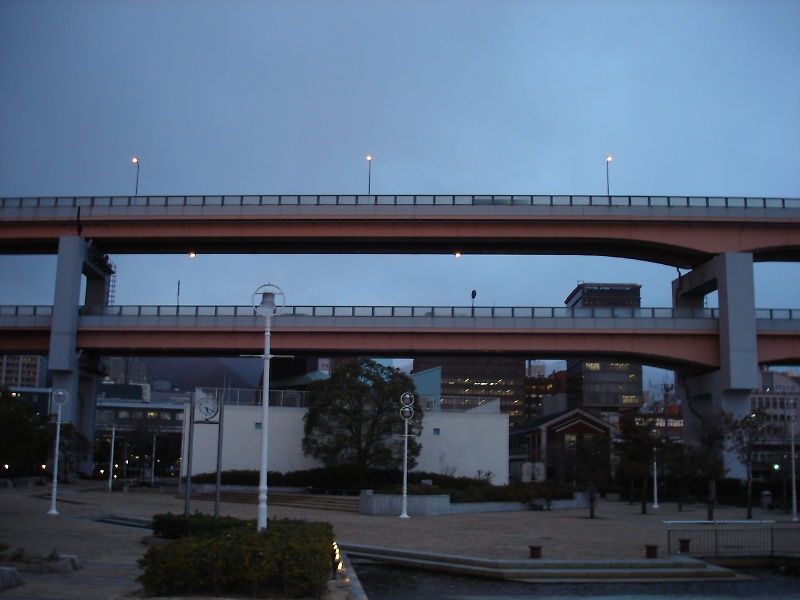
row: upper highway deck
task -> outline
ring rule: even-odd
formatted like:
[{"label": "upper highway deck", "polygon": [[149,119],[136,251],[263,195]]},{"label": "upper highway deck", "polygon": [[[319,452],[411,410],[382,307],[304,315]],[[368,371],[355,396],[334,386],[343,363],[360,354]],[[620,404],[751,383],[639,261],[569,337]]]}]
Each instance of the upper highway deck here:
[{"label": "upper highway deck", "polygon": [[94,240],[105,253],[345,253],[440,254],[444,253],[604,255],[638,259],[690,268],[724,252],[752,252],[755,260],[800,261],[800,199],[660,196],[424,195],[218,195],[202,196],[0,198],[0,254],[56,253],[59,236],[78,235]]}]

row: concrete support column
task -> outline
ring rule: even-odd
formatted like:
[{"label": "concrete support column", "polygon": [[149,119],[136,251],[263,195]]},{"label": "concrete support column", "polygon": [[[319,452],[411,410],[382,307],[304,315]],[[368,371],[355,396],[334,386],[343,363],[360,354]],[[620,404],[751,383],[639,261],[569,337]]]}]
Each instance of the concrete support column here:
[{"label": "concrete support column", "polygon": [[77,330],[83,267],[87,252],[87,243],[81,238],[76,236],[60,237],[55,286],[48,367],[52,372],[54,389],[62,388],[68,392],[70,401],[62,407],[62,419],[75,424],[79,423],[81,409],[78,394],[78,363],[76,349]]},{"label": "concrete support column", "polygon": [[[108,295],[109,269],[103,269],[103,263],[92,256],[90,243],[77,236],[60,237],[55,284],[48,367],[52,373],[52,389],[65,389],[69,395],[69,401],[62,408],[62,420],[71,423],[92,442],[94,441],[95,418],[95,387],[97,370],[94,359],[83,356],[77,348],[77,337],[78,319],[84,275],[86,275],[86,302],[90,304],[106,305]],[[92,467],[92,455],[79,465],[79,469],[89,472]]]},{"label": "concrete support column", "polygon": [[[676,392],[682,396],[685,434],[688,440],[695,436],[701,420],[719,418],[723,410],[741,418],[750,411],[750,392],[758,387],[757,337],[754,292],[753,259],[750,253],[727,253],[718,256],[697,268],[673,281],[673,306],[702,308],[705,295],[717,290],[719,303],[720,365],[717,371],[697,376],[687,376],[678,372]],[[732,476],[738,476],[742,468],[726,454],[726,462]]]}]

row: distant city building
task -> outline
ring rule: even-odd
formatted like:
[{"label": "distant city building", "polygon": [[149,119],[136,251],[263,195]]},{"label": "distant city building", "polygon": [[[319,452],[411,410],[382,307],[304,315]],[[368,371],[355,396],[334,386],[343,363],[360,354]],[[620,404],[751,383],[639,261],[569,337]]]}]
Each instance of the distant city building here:
[{"label": "distant city building", "polygon": [[[632,409],[638,410],[643,404],[643,388],[642,365],[621,358],[611,359],[587,357],[567,360],[568,399],[566,404],[570,409],[581,407],[594,413],[602,413],[611,418],[621,411]],[[640,284],[580,283],[568,296],[564,303],[569,307],[640,307]]]},{"label": "distant city building", "polygon": [[542,369],[532,369],[530,365],[527,370],[526,385],[526,390],[523,422],[540,416],[562,411],[566,409],[567,376],[566,371],[555,371],[549,375],[544,375],[544,365],[533,365]]},{"label": "distant city building", "polygon": [[0,385],[8,387],[42,388],[46,387],[47,373],[47,361],[45,357],[28,355],[3,355],[0,359]]},{"label": "distant city building", "polygon": [[441,367],[441,405],[443,410],[467,410],[493,399],[500,399],[500,412],[508,415],[510,424],[521,423],[524,419],[525,389],[525,361],[515,357],[490,356],[474,357],[443,356],[425,356],[415,358],[412,374],[416,374]]},{"label": "distant city building", "polygon": [[[800,378],[790,373],[767,370],[763,370],[759,372],[760,388],[751,393],[751,407],[753,411],[760,409],[767,413],[771,434],[756,450],[753,471],[755,477],[768,479],[785,477],[791,472],[790,441],[791,434],[790,423],[793,407],[796,415],[800,410]],[[795,439],[800,443],[800,427],[795,423]],[[795,466],[800,468],[800,455],[796,455]]]},{"label": "distant city building", "polygon": [[112,357],[105,360],[105,366],[108,374],[106,380],[118,384],[148,384],[148,365],[146,362],[130,358]]}]

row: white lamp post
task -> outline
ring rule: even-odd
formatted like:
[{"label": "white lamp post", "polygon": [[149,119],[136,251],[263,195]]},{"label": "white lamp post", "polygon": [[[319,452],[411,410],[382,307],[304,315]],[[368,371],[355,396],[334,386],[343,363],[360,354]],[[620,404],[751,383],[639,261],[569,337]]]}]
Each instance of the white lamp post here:
[{"label": "white lamp post", "polygon": [[789,411],[787,417],[790,426],[791,454],[791,474],[792,496],[792,522],[798,522],[797,507],[796,469],[795,450],[795,424],[797,420],[797,401],[794,399],[788,399],[787,404]]},{"label": "white lamp post", "polygon": [[48,514],[55,515],[59,514],[56,507],[57,491],[57,482],[60,442],[60,429],[62,414],[62,405],[69,400],[69,395],[67,391],[63,389],[58,389],[52,392],[52,400],[57,406],[57,422],[55,443],[52,487],[51,500],[51,505]]},{"label": "white lamp post", "polygon": [[402,406],[399,413],[404,420],[404,453],[403,474],[402,497],[402,510],[400,518],[409,518],[407,511],[407,482],[408,460],[408,425],[411,418],[413,418],[414,412],[412,406],[414,402],[414,396],[408,392],[404,392],[400,398]]},{"label": "white lamp post", "polygon": [[[261,457],[258,500],[257,531],[263,531],[267,525],[267,484],[268,452],[268,425],[269,391],[271,321],[273,316],[278,314],[283,305],[278,306],[275,299],[276,295],[284,296],[282,290],[273,284],[269,283],[258,287],[253,294],[252,301],[255,312],[265,317],[264,350],[263,357],[263,379]],[[256,297],[261,294],[260,304],[256,304]]]}]

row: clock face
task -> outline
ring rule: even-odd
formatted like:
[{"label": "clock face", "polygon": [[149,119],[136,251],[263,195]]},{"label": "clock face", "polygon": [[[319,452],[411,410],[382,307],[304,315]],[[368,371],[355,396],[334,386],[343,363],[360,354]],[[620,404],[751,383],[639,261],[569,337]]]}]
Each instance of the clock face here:
[{"label": "clock face", "polygon": [[196,408],[196,412],[198,416],[206,420],[210,419],[216,415],[219,409],[218,403],[216,399],[209,396],[207,396],[200,399],[197,403]]}]

